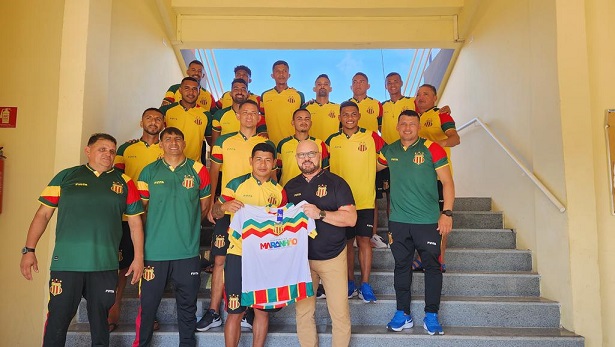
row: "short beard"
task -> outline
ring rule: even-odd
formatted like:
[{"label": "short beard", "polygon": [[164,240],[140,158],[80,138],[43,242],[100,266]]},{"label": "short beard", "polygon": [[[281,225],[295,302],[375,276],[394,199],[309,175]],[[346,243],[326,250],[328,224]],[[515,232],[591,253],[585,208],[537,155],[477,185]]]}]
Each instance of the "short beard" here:
[{"label": "short beard", "polygon": [[318,165],[314,165],[312,169],[305,169],[302,165],[300,168],[301,172],[305,175],[308,175],[312,174],[320,169],[320,166]]}]

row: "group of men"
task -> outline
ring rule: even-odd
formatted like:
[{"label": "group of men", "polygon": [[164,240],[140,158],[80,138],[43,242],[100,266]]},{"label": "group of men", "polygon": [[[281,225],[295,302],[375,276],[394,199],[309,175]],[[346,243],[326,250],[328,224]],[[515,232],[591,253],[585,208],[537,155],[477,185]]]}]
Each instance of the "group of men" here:
[{"label": "group of men", "polygon": [[[295,297],[298,339],[302,346],[318,346],[314,315],[316,306],[314,292],[326,297],[333,325],[333,346],[348,346],[351,326],[348,299],[357,296],[367,303],[378,301],[369,282],[373,246],[384,242],[377,234],[377,191],[386,191],[390,201],[389,244],[395,260],[394,284],[398,308],[387,328],[396,332],[413,326],[410,310],[411,264],[418,261],[425,272],[426,300],[424,327],[430,335],[443,333],[438,317],[446,237],[451,230],[454,188],[450,166],[450,148],[460,143],[449,108],[437,109],[435,87],[423,84],[414,99],[401,95],[401,75],[392,72],[385,79],[391,99],[383,103],[367,96],[369,78],[359,71],[352,79],[352,97],[340,105],[330,102],[331,82],[325,73],[315,79],[316,98],[306,103],[302,93],[288,86],[289,66],[285,61],[276,61],[271,68],[275,86],[258,97],[250,92],[251,69],[238,65],[230,90],[217,101],[200,84],[204,76],[202,62],[190,62],[186,78],[166,92],[161,108],[147,108],[141,116],[142,137],[119,146],[109,134],[93,134],[85,148],[88,164],[60,171],[40,196],[41,203],[28,232],[21,263],[22,275],[31,280],[31,269],[38,271],[34,249],[55,210],[59,206],[56,242],[51,267],[49,313],[43,345],[64,345],[67,329],[82,297],[86,298],[93,344],[109,345],[109,332],[118,326],[121,299],[127,276],[133,274],[131,284],[140,281],[139,292],[141,304],[137,316],[135,346],[151,345],[158,307],[167,281],[173,282],[176,295],[180,346],[195,346],[195,332],[222,326],[220,307],[224,298],[227,315],[224,331],[227,346],[238,346],[242,326],[253,327],[253,345],[265,345],[269,314],[281,308],[242,304],[242,253],[241,231],[231,223],[235,215],[249,206],[277,208],[280,215],[287,203],[301,206],[301,212],[315,222],[314,235],[307,240],[310,287],[302,296]],[[215,223],[211,251],[213,262],[210,305],[198,322],[195,317],[200,278],[199,240],[201,221],[206,218]],[[356,240],[361,278],[355,285],[354,264]],[[210,153],[209,172],[203,164]],[[211,152],[206,154],[205,141],[210,144]],[[421,257],[414,260],[415,248]]]}]

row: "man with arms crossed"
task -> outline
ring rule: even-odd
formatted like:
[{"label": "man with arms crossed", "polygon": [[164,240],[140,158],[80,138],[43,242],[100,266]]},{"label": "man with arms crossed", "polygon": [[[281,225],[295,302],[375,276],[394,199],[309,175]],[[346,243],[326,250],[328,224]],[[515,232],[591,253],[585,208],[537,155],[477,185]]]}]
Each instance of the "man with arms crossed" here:
[{"label": "man with arms crossed", "polygon": [[[441,238],[449,234],[452,229],[452,210],[454,202],[454,185],[445,151],[438,144],[419,137],[420,126],[420,117],[415,111],[407,110],[400,114],[397,127],[400,136],[399,140],[383,148],[379,156],[378,170],[388,166],[391,174],[391,213],[389,221],[390,239],[390,247],[395,260],[394,277],[394,286],[396,294],[397,310],[392,319],[387,326],[388,330],[397,331],[413,327],[413,322],[410,313],[410,304],[412,276],[411,265],[416,248],[421,256],[425,272],[425,309],[424,328],[431,335],[444,333],[438,319],[438,315],[442,286],[442,274],[439,259]],[[442,181],[444,197],[444,210],[440,213],[436,183],[437,177]]]},{"label": "man with arms crossed", "polygon": [[[347,183],[340,177],[320,167],[321,159],[318,145],[309,139],[299,143],[296,153],[296,160],[302,174],[290,180],[285,187],[290,202],[297,204],[303,200],[309,202],[304,207],[304,212],[307,216],[316,220],[316,229],[319,235],[308,241],[308,256],[314,290],[321,280],[327,294],[327,307],[332,320],[332,346],[349,346],[351,331],[346,278],[347,270],[346,227],[351,227],[356,223],[357,215],[351,190]],[[297,334],[302,347],[319,345],[314,316],[316,307],[315,297],[309,297],[296,303]]]},{"label": "man with arms crossed", "polygon": [[133,274],[131,283],[137,283],[143,271],[143,230],[140,215],[143,211],[136,186],[130,178],[112,167],[116,151],[116,141],[111,135],[98,133],[91,136],[84,150],[89,160],[87,164],[63,170],[54,177],[39,198],[41,205],[35,215],[29,228],[20,266],[22,274],[28,280],[32,279],[32,269],[38,273],[38,267],[35,248],[57,207],[58,211],[55,245],[51,262],[50,273],[48,313],[44,331],[43,346],[64,346],[69,325],[77,310],[81,297],[86,298],[92,345],[109,347],[108,313],[115,300],[115,289],[117,284],[118,248],[122,234],[122,214],[127,216],[134,248],[134,259],[126,274]]}]

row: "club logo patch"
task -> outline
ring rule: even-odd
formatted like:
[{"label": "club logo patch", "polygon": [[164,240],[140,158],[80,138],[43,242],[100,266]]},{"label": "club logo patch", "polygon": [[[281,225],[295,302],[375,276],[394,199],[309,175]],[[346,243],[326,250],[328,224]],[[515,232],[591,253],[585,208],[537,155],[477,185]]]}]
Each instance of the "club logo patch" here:
[{"label": "club logo patch", "polygon": [[143,275],[143,279],[147,280],[145,281],[150,281],[154,279],[155,278],[154,267],[150,266],[148,266],[144,268]]},{"label": "club logo patch", "polygon": [[365,142],[361,142],[359,145],[358,149],[360,152],[364,152],[367,151],[368,148]]},{"label": "club logo patch", "polygon": [[289,104],[290,102],[291,104],[295,103],[295,99],[294,96],[289,96],[287,100]]},{"label": "club logo patch", "polygon": [[319,184],[315,195],[320,198],[321,198],[327,195],[327,185],[321,184],[320,186]]},{"label": "club logo patch", "polygon": [[113,182],[111,188],[112,191],[119,195],[123,193],[123,187],[121,183],[117,182]]},{"label": "club logo patch", "polygon": [[53,279],[52,278],[51,283],[49,290],[51,295],[56,296],[61,294],[63,290],[62,289],[62,281],[58,279]]},{"label": "club logo patch", "polygon": [[424,153],[422,152],[416,152],[414,158],[413,157],[413,162],[418,165],[421,165],[425,161],[424,157]]},{"label": "club logo patch", "polygon": [[428,121],[427,119],[423,126],[425,127],[429,127],[433,126],[433,122],[432,119],[428,119]]},{"label": "club logo patch", "polygon": [[284,231],[284,228],[282,224],[275,224],[273,228],[273,234],[277,236],[281,235]]},{"label": "club logo patch", "polygon": [[267,200],[270,205],[277,205],[277,200],[275,196],[274,195],[270,195],[268,199],[269,200]]},{"label": "club logo patch", "polygon": [[332,110],[331,110],[328,115],[330,118],[335,118],[337,117],[335,112]]},{"label": "club logo patch", "polygon": [[223,235],[217,235],[214,241],[214,247],[218,248],[220,249],[224,247],[225,243],[225,239]]},{"label": "club logo patch", "polygon": [[203,123],[202,119],[200,117],[196,117],[198,118],[195,118],[194,123],[198,125],[202,125]]},{"label": "club logo patch", "polygon": [[240,303],[239,296],[237,295],[231,295],[228,297],[228,301],[227,305],[230,310],[235,310],[239,308],[240,307]]},{"label": "club logo patch", "polygon": [[376,111],[372,108],[374,107],[369,107],[366,112],[371,115],[373,115],[375,112]]},{"label": "club logo patch", "polygon": [[194,176],[189,175],[185,175],[182,184],[186,189],[190,189],[194,187]]}]

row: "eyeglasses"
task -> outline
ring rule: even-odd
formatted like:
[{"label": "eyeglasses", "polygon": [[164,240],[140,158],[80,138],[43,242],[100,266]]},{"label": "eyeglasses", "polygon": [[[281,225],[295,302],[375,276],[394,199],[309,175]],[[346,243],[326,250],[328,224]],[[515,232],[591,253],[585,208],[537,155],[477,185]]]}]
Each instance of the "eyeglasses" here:
[{"label": "eyeglasses", "polygon": [[315,158],[318,153],[317,151],[309,151],[311,152],[296,153],[296,157],[299,159],[305,159],[306,157],[312,159],[310,158]]}]

